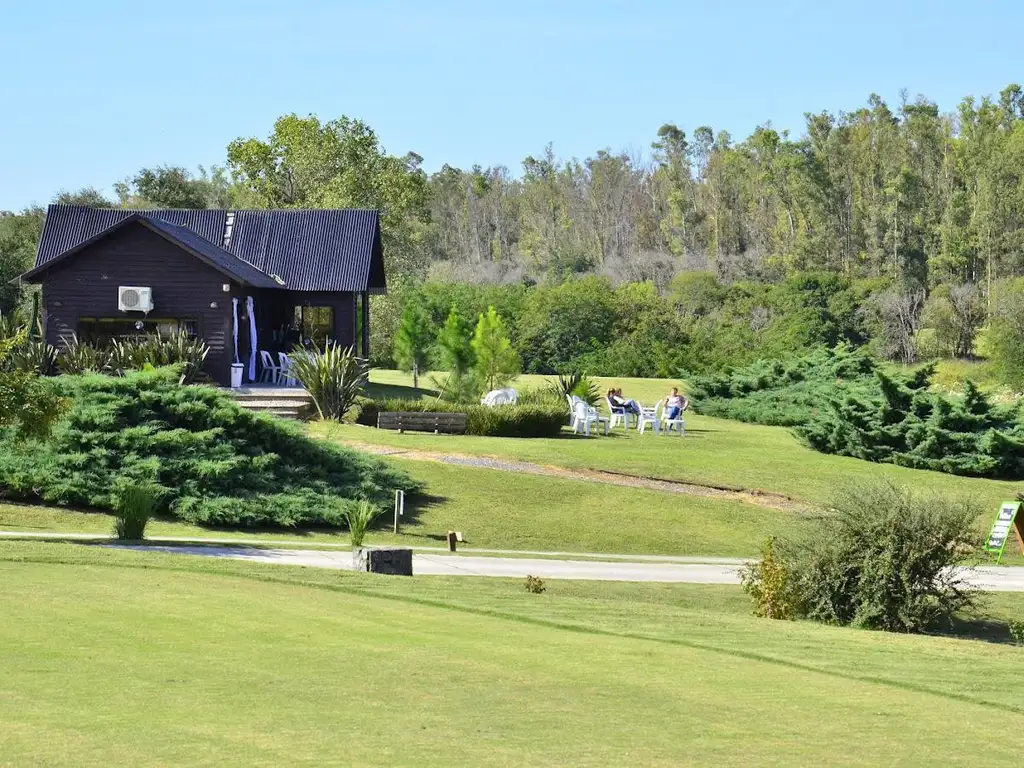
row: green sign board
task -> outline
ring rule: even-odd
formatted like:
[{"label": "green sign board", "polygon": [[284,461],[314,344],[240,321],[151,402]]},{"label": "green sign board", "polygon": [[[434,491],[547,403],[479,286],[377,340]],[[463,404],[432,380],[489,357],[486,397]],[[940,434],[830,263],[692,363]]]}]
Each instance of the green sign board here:
[{"label": "green sign board", "polygon": [[1002,503],[998,514],[993,524],[984,549],[989,552],[997,553],[997,563],[1001,557],[1007,541],[1016,524],[1020,525],[1016,518],[1021,507],[1021,502],[1009,501]]}]

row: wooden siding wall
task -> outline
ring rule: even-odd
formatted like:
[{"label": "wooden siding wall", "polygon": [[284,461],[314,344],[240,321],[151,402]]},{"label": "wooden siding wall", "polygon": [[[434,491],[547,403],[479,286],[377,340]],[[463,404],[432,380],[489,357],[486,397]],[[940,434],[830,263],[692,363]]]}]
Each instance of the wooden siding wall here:
[{"label": "wooden siding wall", "polygon": [[[129,226],[94,244],[45,275],[42,288],[47,342],[56,346],[77,330],[79,317],[134,318],[137,313],[123,313],[118,310],[118,286],[147,286],[152,288],[154,308],[149,316],[159,318],[193,318],[197,320],[199,334],[211,348],[204,369],[221,384],[230,384],[230,365],[233,361],[232,332],[232,297],[237,296],[243,305],[245,292],[227,277],[141,225]],[[223,292],[223,284],[231,285],[231,292]]]}]

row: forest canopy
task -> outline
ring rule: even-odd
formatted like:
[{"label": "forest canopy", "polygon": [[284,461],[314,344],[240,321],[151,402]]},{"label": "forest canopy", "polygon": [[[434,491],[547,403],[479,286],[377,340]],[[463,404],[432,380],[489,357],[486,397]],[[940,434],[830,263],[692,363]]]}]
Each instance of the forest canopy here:
[{"label": "forest canopy", "polygon": [[[849,111],[808,113],[799,136],[764,123],[743,141],[707,125],[666,123],[652,132],[651,151],[644,156],[602,148],[585,158],[561,158],[549,144],[513,170],[496,164],[425,172],[420,154],[390,154],[370,126],[358,119],[284,115],[263,136],[240,137],[228,145],[223,163],[197,172],[162,164],[113,183],[113,199],[91,188],[57,196],[63,202],[126,207],[375,207],[381,209],[391,296],[374,300],[374,331],[394,332],[401,296],[441,291],[428,286],[476,284],[479,296],[461,301],[460,311],[489,306],[486,286],[504,285],[509,312],[517,301],[535,315],[502,314],[528,370],[582,367],[649,373],[673,369],[681,360],[694,370],[711,370],[812,344],[873,342],[879,355],[907,364],[927,355],[971,356],[978,327],[995,324],[993,348],[1010,356],[1024,337],[1024,317],[1015,307],[1024,270],[1024,91],[1014,83],[993,97],[968,97],[946,109],[922,96],[890,105],[876,95]],[[10,312],[24,296],[7,282],[30,265],[42,225],[42,207],[0,214],[0,313]],[[568,307],[580,317],[565,329],[541,325]],[[592,283],[555,292],[556,287],[589,275],[603,279],[609,288]],[[1000,367],[1024,386],[1024,358]],[[536,285],[546,290],[522,302],[518,292]],[[386,341],[376,362],[393,362]],[[921,327],[934,330],[922,352]],[[432,309],[442,323],[450,305]],[[575,338],[578,327],[594,331],[588,338]]]}]

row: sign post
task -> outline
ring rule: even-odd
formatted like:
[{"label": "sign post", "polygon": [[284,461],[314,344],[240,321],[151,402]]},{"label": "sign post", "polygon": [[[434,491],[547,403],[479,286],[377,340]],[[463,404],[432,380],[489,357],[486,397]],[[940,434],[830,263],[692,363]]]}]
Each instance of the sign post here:
[{"label": "sign post", "polygon": [[399,517],[404,516],[405,494],[404,490],[395,490],[395,496],[394,519],[394,533],[399,534]]},{"label": "sign post", "polygon": [[1016,501],[1004,501],[1001,506],[998,514],[992,526],[984,548],[988,552],[996,554],[996,562],[999,564],[1012,528],[1023,554],[1024,552],[1024,515],[1018,514],[1023,503]]}]

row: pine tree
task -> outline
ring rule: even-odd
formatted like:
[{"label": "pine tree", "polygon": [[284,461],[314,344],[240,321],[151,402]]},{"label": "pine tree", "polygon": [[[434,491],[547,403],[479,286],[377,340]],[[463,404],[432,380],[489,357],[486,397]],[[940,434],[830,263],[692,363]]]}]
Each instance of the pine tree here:
[{"label": "pine tree", "polygon": [[439,334],[437,342],[442,367],[459,377],[465,376],[473,367],[475,359],[472,343],[472,329],[468,322],[460,316],[455,306],[452,306],[446,321]]},{"label": "pine tree", "polygon": [[430,342],[430,322],[427,313],[418,301],[410,301],[403,310],[395,338],[394,347],[396,361],[402,371],[413,371],[414,389],[418,389],[419,371],[427,365],[427,353]]},{"label": "pine tree", "polygon": [[440,362],[443,368],[450,372],[443,389],[447,398],[454,401],[468,400],[474,393],[470,391],[472,386],[469,375],[475,363],[475,356],[472,344],[472,326],[461,316],[453,305],[438,337],[437,344]]},{"label": "pine tree", "polygon": [[520,360],[510,341],[505,324],[492,305],[486,314],[480,314],[472,342],[472,348],[476,358],[475,370],[478,379],[485,392],[501,387],[520,372]]}]

